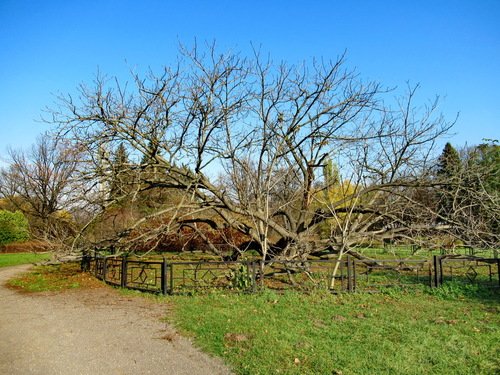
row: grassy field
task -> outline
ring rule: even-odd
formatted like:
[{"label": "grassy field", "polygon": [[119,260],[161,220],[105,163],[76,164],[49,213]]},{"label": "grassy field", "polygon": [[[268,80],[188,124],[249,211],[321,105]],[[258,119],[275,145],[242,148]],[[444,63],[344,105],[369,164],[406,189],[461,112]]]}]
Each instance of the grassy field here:
[{"label": "grassy field", "polygon": [[279,294],[268,292],[253,295],[217,294],[169,297],[174,307],[174,315],[169,319],[184,332],[194,337],[195,342],[204,350],[222,357],[240,374],[495,374],[500,372],[500,301],[496,295],[481,295],[479,290],[462,290],[456,286],[431,293],[425,290],[409,293],[395,291],[390,294],[375,294],[334,295],[325,293],[305,294],[290,292]]},{"label": "grassy field", "polygon": [[50,253],[14,253],[10,254],[0,254],[0,267],[12,266],[16,265],[34,263],[39,262],[50,259],[51,255]]}]

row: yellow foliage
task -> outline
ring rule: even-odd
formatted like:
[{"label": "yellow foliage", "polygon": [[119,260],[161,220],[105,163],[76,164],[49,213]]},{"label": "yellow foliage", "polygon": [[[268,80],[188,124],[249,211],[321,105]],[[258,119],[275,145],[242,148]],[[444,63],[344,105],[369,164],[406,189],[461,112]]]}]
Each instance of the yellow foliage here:
[{"label": "yellow foliage", "polygon": [[357,190],[355,185],[348,180],[344,180],[338,182],[329,188],[318,193],[316,197],[316,209],[321,209],[327,215],[332,217],[319,225],[319,233],[322,237],[329,236],[332,230],[340,225],[345,221],[349,214],[345,212],[358,204],[358,199],[355,194]]},{"label": "yellow foliage", "polygon": [[55,219],[67,222],[73,222],[73,215],[69,212],[65,210],[57,210],[53,215],[53,216]]},{"label": "yellow foliage", "polygon": [[323,205],[328,207],[331,211],[339,208],[344,208],[349,207],[356,203],[355,200],[354,195],[356,192],[356,187],[347,180],[345,180],[331,187],[324,191],[324,201]]}]

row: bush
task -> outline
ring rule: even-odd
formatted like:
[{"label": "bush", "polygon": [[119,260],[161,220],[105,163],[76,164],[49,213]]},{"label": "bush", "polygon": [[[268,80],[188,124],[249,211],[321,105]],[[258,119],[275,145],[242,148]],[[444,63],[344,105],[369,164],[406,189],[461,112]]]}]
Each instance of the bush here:
[{"label": "bush", "polygon": [[13,212],[8,211],[4,210],[0,210],[0,245],[3,245],[14,242],[20,242],[25,241],[29,239],[29,229],[28,222],[25,216],[19,211]]}]

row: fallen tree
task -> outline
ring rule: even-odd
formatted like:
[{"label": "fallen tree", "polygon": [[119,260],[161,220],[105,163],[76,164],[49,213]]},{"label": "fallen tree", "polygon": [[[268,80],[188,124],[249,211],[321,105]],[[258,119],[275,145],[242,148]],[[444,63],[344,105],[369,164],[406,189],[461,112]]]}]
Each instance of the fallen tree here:
[{"label": "fallen tree", "polygon": [[[423,243],[439,233],[448,231],[455,224],[441,219],[435,204],[437,188],[448,182],[433,178],[436,141],[453,126],[438,113],[438,99],[423,106],[416,105],[417,87],[408,87],[405,96],[395,99],[377,83],[362,81],[356,73],[345,68],[344,55],[334,61],[295,65],[275,64],[257,52],[249,59],[233,53],[219,54],[213,45],[205,49],[182,50],[179,64],[174,68],[166,67],[160,75],[134,76],[133,87],[98,76],[92,87],[81,85],[79,99],[60,97],[60,108],[51,111],[60,135],[70,139],[86,156],[81,170],[97,209],[75,243],[95,246],[102,240],[89,232],[111,207],[147,199],[149,193],[167,192],[167,198],[149,200],[148,209],[135,212],[134,220],[109,234],[107,239],[124,251],[131,251],[140,244],[155,247],[155,240],[187,228],[208,242],[202,225],[222,234],[226,228],[239,233],[240,241],[226,241],[234,251],[232,258],[249,249],[257,251],[263,259],[275,258],[294,259],[322,250],[345,254],[359,245],[397,239]],[[131,160],[121,164],[118,173],[108,153],[119,145],[126,149]],[[121,176],[119,189],[114,188],[117,174]],[[337,173],[333,177],[331,165],[336,165]]]}]

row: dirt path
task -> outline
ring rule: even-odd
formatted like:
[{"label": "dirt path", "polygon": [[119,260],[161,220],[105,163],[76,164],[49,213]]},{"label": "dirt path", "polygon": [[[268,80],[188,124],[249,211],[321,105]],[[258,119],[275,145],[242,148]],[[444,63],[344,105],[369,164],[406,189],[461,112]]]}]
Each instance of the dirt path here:
[{"label": "dirt path", "polygon": [[28,266],[0,268],[0,374],[13,375],[38,374],[43,375],[62,374],[66,375],[125,374],[230,374],[229,370],[219,361],[195,349],[188,340],[177,335],[173,329],[159,319],[166,314],[165,306],[142,298],[126,297],[109,288],[70,291],[56,294],[46,293],[42,295],[21,294],[4,287],[5,281],[20,272],[27,270]]}]

